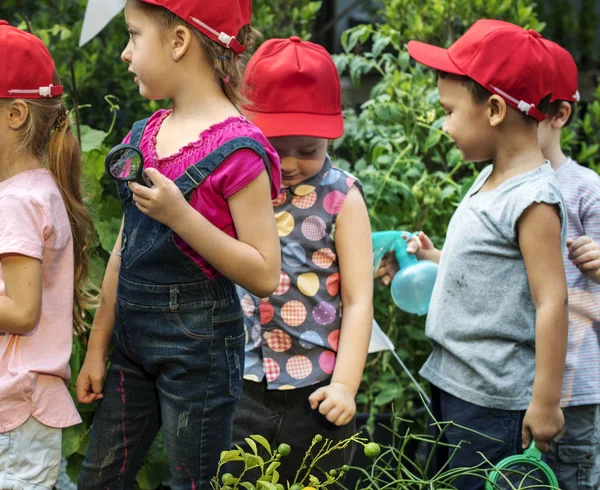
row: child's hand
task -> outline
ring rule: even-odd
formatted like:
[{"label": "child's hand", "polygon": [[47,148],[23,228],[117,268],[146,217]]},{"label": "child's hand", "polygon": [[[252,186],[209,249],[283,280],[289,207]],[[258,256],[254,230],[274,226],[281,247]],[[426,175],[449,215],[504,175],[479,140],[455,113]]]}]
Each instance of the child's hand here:
[{"label": "child's hand", "polygon": [[595,242],[589,237],[586,236],[582,236],[576,239],[570,239],[567,241],[568,251],[568,257],[577,268],[584,274],[593,279],[598,280],[600,277],[600,245]]},{"label": "child's hand", "polygon": [[315,410],[318,408],[320,413],[325,416],[328,421],[338,426],[342,426],[348,424],[352,419],[356,412],[356,407],[354,395],[351,391],[345,384],[333,382],[328,385],[318,389],[310,395],[308,399],[312,409]]},{"label": "child's hand", "polygon": [[171,228],[174,223],[181,219],[182,214],[189,206],[185,198],[174,182],[164,176],[157,170],[153,168],[149,168],[144,171],[146,176],[152,181],[153,186],[149,188],[133,182],[129,183],[129,186],[134,195],[133,198],[139,210],[161,223]]},{"label": "child's hand", "polygon": [[535,440],[536,446],[541,452],[547,452],[550,444],[554,438],[558,436],[563,431],[565,423],[563,413],[558,404],[550,404],[536,403],[533,399],[527,411],[523,422],[522,433],[522,438],[523,448],[529,447],[532,439]]},{"label": "child's hand", "polygon": [[77,398],[80,403],[89,404],[97,401],[103,398],[102,389],[103,382],[106,371],[106,357],[102,356],[97,356],[87,355],[78,376],[76,383],[76,388]]},{"label": "child's hand", "polygon": [[399,268],[395,255],[392,251],[383,256],[378,269],[375,274],[374,278],[381,278],[381,282],[386,286],[388,286],[395,275],[398,272]]},{"label": "child's hand", "polygon": [[[418,260],[431,260],[435,262],[439,262],[439,250],[437,250],[427,235],[423,232],[419,232],[419,234],[409,240],[407,244],[407,252],[416,255]],[[389,251],[382,259],[379,268],[376,272],[374,278],[381,278],[381,282],[386,286],[390,284],[394,276],[399,271],[399,267],[394,253]]]},{"label": "child's hand", "polygon": [[418,260],[433,260],[432,254],[436,249],[429,237],[425,233],[421,231],[418,235],[409,240],[407,244],[407,252],[416,255]]}]

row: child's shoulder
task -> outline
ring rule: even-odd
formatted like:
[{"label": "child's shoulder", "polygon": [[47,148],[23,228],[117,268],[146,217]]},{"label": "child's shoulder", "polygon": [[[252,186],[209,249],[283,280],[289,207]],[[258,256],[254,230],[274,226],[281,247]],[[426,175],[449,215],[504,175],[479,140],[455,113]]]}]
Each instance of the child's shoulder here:
[{"label": "child's shoulder", "polygon": [[588,192],[600,196],[600,175],[593,170],[582,165],[571,159],[569,159],[557,172],[557,176],[562,186],[575,187],[584,192]]},{"label": "child's shoulder", "polygon": [[25,202],[37,203],[41,206],[45,204],[55,196],[60,196],[60,191],[51,173],[46,169],[39,169],[22,172],[16,175],[7,181],[3,182],[0,186],[0,200],[22,201]]}]

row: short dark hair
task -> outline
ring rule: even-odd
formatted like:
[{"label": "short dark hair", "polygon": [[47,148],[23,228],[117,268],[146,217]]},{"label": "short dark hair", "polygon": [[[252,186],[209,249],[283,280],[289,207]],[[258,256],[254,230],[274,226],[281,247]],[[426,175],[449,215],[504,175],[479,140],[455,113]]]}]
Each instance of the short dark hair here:
[{"label": "short dark hair", "polygon": [[[493,93],[474,80],[466,76],[452,74],[452,76],[457,78],[467,88],[473,99],[478,104],[486,102]],[[541,100],[536,106],[539,111],[546,114],[548,110],[551,94],[549,94]],[[517,112],[521,114],[525,121],[530,122],[539,123],[534,118],[520,111]],[[442,71],[437,71],[438,78],[445,78],[450,74]]]},{"label": "short dark hair", "polygon": [[565,127],[569,125],[572,121],[574,117],[576,108],[575,103],[571,101],[556,100],[550,103],[549,102],[548,113],[548,118],[550,119],[556,116],[559,112],[563,102],[568,103],[571,109],[570,115],[567,121],[564,126]]},{"label": "short dark hair", "polygon": [[[477,103],[482,103],[488,100],[492,93],[483,86],[474,80],[466,76],[452,74],[452,76],[460,80],[463,85],[467,88],[473,99]],[[443,79],[447,77],[449,73],[441,71],[437,71],[437,77]]]}]

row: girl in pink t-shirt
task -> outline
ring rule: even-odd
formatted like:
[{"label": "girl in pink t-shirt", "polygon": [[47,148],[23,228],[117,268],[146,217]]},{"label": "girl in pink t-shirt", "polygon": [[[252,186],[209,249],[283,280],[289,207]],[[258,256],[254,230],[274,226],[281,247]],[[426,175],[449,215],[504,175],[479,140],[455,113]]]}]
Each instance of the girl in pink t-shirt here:
[{"label": "girl in pink t-shirt", "polygon": [[[172,111],[159,111],[146,120],[136,122],[125,142],[138,146],[144,156],[145,174],[152,187],[118,182],[118,192],[124,206],[123,224],[103,281],[101,305],[95,316],[86,358],[77,382],[77,396],[82,403],[98,402],[87,451],[78,483],[79,489],[134,488],[135,477],[159,429],[163,428],[170,467],[172,489],[208,488],[222,450],[230,449],[233,408],[241,394],[245,343],[242,313],[234,282],[262,297],[270,295],[278,284],[280,265],[279,241],[271,201],[279,192],[280,176],[278,156],[261,132],[239,113],[242,55],[254,36],[250,23],[252,0],[221,0],[215,3],[184,0],[128,0],[124,11],[131,38],[122,55],[146,99],[172,99]],[[106,366],[111,337],[114,345],[107,373]]]},{"label": "girl in pink t-shirt", "polygon": [[0,488],[52,489],[57,478],[61,457],[62,429],[77,424],[81,421],[67,388],[73,329],[79,330],[84,326],[83,313],[86,296],[83,285],[87,277],[87,258],[85,252],[93,232],[93,224],[82,202],[80,180],[82,168],[79,148],[71,130],[67,111],[61,100],[63,89],[55,72],[54,62],[41,40],[0,20],[0,55],[5,70],[0,80]]}]

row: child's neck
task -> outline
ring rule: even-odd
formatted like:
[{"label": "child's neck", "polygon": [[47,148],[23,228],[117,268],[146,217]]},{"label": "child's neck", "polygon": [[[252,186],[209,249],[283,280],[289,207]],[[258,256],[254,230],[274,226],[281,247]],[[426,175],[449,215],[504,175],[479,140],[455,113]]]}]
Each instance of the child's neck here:
[{"label": "child's neck", "polygon": [[39,159],[30,154],[26,155],[16,155],[7,151],[0,151],[0,182],[5,181],[23,172],[43,168],[43,166]]},{"label": "child's neck", "polygon": [[544,164],[545,160],[544,156],[537,142],[537,133],[531,133],[519,134],[515,132],[510,139],[506,138],[502,139],[496,149],[492,158],[493,168],[489,181],[488,181],[490,189],[513,177],[530,171]]},{"label": "child's neck", "polygon": [[218,122],[232,116],[240,116],[239,112],[223,92],[218,84],[212,80],[208,81],[198,79],[197,83],[192,82],[184,85],[172,98],[172,103],[173,111],[171,117],[172,121],[178,120],[183,121],[192,119],[197,120],[214,120],[213,123]]},{"label": "child's neck", "polygon": [[558,170],[561,166],[567,162],[568,158],[561,149],[559,140],[548,147],[543,149],[543,153],[545,158],[550,161],[551,165],[554,170]]}]

